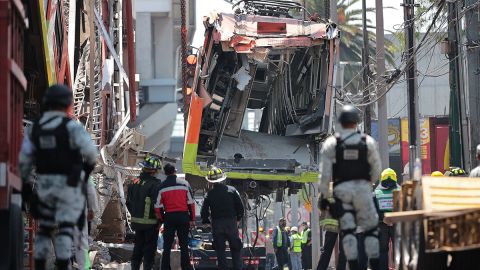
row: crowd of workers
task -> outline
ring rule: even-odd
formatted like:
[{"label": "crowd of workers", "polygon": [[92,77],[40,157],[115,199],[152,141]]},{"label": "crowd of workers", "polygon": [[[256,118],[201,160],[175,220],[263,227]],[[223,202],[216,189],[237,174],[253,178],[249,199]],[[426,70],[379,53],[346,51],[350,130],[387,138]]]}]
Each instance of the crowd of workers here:
[{"label": "crowd of workers", "polygon": [[286,220],[283,218],[279,220],[278,226],[269,229],[266,236],[265,246],[266,248],[266,263],[265,268],[266,270],[279,269],[283,269],[285,266],[292,270],[311,269],[312,267],[311,259],[312,253],[311,231],[309,222],[304,222],[298,227],[294,226],[290,227],[286,226]]},{"label": "crowd of workers", "polygon": [[[86,130],[77,122],[68,117],[67,112],[72,103],[71,90],[64,86],[54,85],[47,90],[43,102],[46,109],[42,116],[25,134],[20,156],[20,170],[24,185],[22,194],[39,226],[35,244],[35,270],[45,269],[52,241],[55,247],[57,269],[69,269],[74,252],[81,270],[86,265],[88,246],[88,222],[92,219],[96,207],[95,191],[89,175],[93,171],[97,157],[97,150]],[[382,170],[377,145],[372,137],[357,131],[359,116],[354,106],[345,105],[339,115],[340,131],[326,140],[321,150],[319,189],[321,195],[318,206],[322,211],[320,224],[326,233],[317,269],[326,270],[336,242],[339,238],[340,255],[337,262],[337,269],[345,269],[347,264],[351,270],[361,269],[388,270],[389,250],[394,234],[392,224],[383,215],[393,210],[393,192],[400,189],[395,171],[389,168]],[[195,226],[195,202],[191,188],[187,181],[177,178],[175,167],[170,164],[163,165],[159,158],[150,154],[139,164],[142,168],[142,174],[128,186],[127,207],[130,214],[132,227],[135,231],[135,244],[131,260],[132,269],[139,269],[143,261],[143,269],[153,269],[160,224],[163,229],[163,249],[161,269],[170,269],[170,255],[176,234],[180,246],[181,269],[192,269],[188,246],[190,230]],[[241,250],[243,246],[238,231],[238,222],[243,219],[245,210],[239,194],[235,188],[225,184],[227,176],[220,168],[212,167],[205,179],[212,184],[202,203],[201,220],[205,226],[211,226],[214,248],[217,254],[218,269],[227,269],[226,242],[229,243],[233,269],[242,269]],[[303,222],[300,227],[287,227],[286,220],[282,218],[276,227],[269,230],[266,243],[266,269],[282,269],[286,266],[293,270],[312,268],[312,233],[308,223]],[[432,176],[467,176],[462,168],[451,168],[445,174],[433,171]],[[471,171],[471,177],[480,177],[480,166]],[[32,167],[36,170],[35,191],[33,193]],[[157,176],[161,168],[167,178],[160,180]],[[476,152],[480,160],[480,145]]]},{"label": "crowd of workers", "polygon": [[[148,156],[140,165],[143,169],[139,179],[128,186],[128,194],[127,207],[131,215],[132,226],[135,231],[135,244],[131,261],[132,269],[139,269],[143,259],[143,269],[152,269],[157,246],[157,241],[160,225],[163,224],[162,242],[163,240],[161,269],[171,269],[170,256],[176,234],[179,243],[181,267],[183,270],[192,269],[188,245],[191,229],[195,228],[195,202],[192,191],[188,182],[177,178],[175,168],[169,164],[163,166],[166,179],[162,181],[156,178],[157,172],[162,166],[160,160],[153,156]],[[238,191],[233,187],[224,184],[226,176],[220,168],[212,167],[205,179],[211,183],[212,187],[205,196],[201,210],[202,223],[207,226],[211,226],[214,246],[217,256],[218,269],[227,269],[226,242],[228,242],[232,258],[233,269],[242,269],[241,250],[243,246],[239,236],[237,223],[244,217],[244,207]]]}]

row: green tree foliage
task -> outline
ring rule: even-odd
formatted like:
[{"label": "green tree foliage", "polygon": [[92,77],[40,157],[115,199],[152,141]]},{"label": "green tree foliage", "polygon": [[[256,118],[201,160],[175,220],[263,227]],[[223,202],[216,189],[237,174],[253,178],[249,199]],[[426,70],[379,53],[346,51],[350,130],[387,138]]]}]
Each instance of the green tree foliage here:
[{"label": "green tree foliage", "polygon": [[[337,9],[338,27],[340,31],[340,61],[354,63],[361,62],[362,58],[363,40],[362,9],[353,8],[355,4],[362,0],[337,0]],[[352,81],[347,90],[359,89],[361,85],[362,76],[356,76],[361,69],[358,65],[346,65],[344,77],[345,83]],[[376,39],[375,29],[371,20],[367,18],[367,24],[369,44],[370,63],[375,63],[375,59],[376,53],[375,49]],[[317,13],[322,17],[324,13],[324,0],[306,0],[306,9],[312,14]],[[394,43],[389,40],[385,40],[386,53],[385,57],[387,64],[394,65],[394,53],[398,50]],[[375,8],[367,8],[367,14],[375,14]]]},{"label": "green tree foliage", "polygon": [[[341,32],[340,53],[341,61],[356,62],[361,62],[362,55],[363,41],[362,10],[354,8],[353,6],[362,0],[338,0],[337,4],[338,26]],[[369,35],[370,49],[369,51],[371,60],[375,61],[375,45],[376,41],[375,28],[372,24],[371,20],[367,18],[367,27]],[[308,0],[306,2],[307,10],[312,13],[324,14],[324,0]],[[388,63],[393,64],[393,54],[397,48],[391,41],[385,39],[386,53],[386,59]],[[373,8],[367,8],[367,14],[375,14],[375,9]]]}]

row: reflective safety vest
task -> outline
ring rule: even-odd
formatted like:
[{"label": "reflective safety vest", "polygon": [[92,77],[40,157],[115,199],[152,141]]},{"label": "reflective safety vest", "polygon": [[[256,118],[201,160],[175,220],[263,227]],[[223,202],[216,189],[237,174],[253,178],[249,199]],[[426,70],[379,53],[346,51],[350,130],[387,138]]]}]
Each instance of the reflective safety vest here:
[{"label": "reflective safety vest", "polygon": [[302,236],[301,234],[302,238],[302,244],[306,244],[308,241],[308,237],[311,231],[309,227],[307,230],[303,231]]},{"label": "reflective safety vest", "polygon": [[282,240],[283,233],[280,228],[279,226],[275,227],[277,228],[277,236],[276,247],[282,247],[283,241],[282,242],[283,238]]},{"label": "reflective safety vest", "polygon": [[396,190],[400,190],[399,186],[393,189],[382,189],[378,187],[375,190],[375,195],[379,208],[380,211],[385,212],[392,212],[393,210],[393,191]]},{"label": "reflective safety vest", "polygon": [[334,232],[338,232],[338,229],[339,225],[338,220],[330,218],[326,218],[322,220],[321,219],[319,224],[324,230]]},{"label": "reflective safety vest", "polygon": [[298,253],[302,252],[301,243],[302,245],[302,236],[299,234],[297,233],[292,235],[293,245],[293,252]]}]

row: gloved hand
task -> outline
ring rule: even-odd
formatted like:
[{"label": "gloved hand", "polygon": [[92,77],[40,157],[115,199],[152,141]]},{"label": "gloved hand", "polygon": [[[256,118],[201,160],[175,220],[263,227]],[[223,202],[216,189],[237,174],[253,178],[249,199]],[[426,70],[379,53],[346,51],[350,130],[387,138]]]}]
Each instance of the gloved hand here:
[{"label": "gloved hand", "polygon": [[327,209],[328,207],[329,209],[330,203],[328,199],[321,198],[318,203],[318,205],[319,209],[323,211]]}]

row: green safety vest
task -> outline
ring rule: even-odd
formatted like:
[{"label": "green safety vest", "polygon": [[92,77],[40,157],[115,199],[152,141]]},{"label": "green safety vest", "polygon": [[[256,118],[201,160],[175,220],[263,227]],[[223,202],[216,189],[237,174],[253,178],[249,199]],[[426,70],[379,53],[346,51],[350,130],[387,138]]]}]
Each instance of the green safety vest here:
[{"label": "green safety vest", "polygon": [[322,220],[320,220],[320,224],[319,224],[324,230],[328,231],[337,232],[338,230],[339,225],[338,220],[331,218],[325,218]]},{"label": "green safety vest", "polygon": [[396,190],[400,190],[400,188],[388,189],[382,189],[377,187],[375,190],[375,195],[379,208],[380,211],[385,212],[392,212],[393,210],[393,191]]},{"label": "green safety vest", "polygon": [[308,235],[309,235],[311,231],[310,228],[302,232],[302,244],[306,244],[308,241]]},{"label": "green safety vest", "polygon": [[292,235],[293,245],[293,252],[298,253],[302,252],[301,243],[302,245],[302,237],[299,233]]},{"label": "green safety vest", "polygon": [[280,228],[279,226],[275,227],[277,228],[277,236],[276,247],[282,247],[283,241],[282,242],[283,238],[282,240],[283,233]]}]

